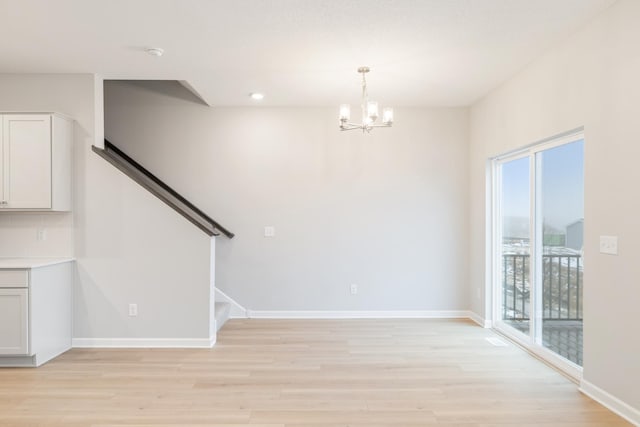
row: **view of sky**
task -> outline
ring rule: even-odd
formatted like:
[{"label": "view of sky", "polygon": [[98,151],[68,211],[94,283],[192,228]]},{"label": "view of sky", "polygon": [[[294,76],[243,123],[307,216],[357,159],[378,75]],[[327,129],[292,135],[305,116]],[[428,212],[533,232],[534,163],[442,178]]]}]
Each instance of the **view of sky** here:
[{"label": "view of sky", "polygon": [[573,142],[542,152],[542,210],[545,223],[563,231],[567,225],[584,217],[584,141]]},{"label": "view of sky", "polygon": [[[541,158],[542,200],[541,199],[544,223],[560,231],[564,231],[566,226],[584,217],[583,209],[584,197],[583,179],[584,175],[584,142],[581,140],[545,151],[538,154]],[[529,190],[529,158],[525,157],[502,164],[502,204],[503,218],[511,220],[510,227],[523,228],[526,224],[518,224],[519,218],[528,218],[530,209]]]}]

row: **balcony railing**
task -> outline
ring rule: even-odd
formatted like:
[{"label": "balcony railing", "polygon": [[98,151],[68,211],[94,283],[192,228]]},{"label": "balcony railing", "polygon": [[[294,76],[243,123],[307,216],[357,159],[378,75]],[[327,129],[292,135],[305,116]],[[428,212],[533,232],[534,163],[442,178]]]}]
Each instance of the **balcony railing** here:
[{"label": "balcony railing", "polygon": [[[542,281],[543,291],[542,296],[543,320],[582,320],[583,282],[583,268],[581,255],[575,254],[547,254],[543,256]],[[530,286],[529,282],[530,258],[529,254],[503,254],[503,320],[526,321],[530,319]]]}]

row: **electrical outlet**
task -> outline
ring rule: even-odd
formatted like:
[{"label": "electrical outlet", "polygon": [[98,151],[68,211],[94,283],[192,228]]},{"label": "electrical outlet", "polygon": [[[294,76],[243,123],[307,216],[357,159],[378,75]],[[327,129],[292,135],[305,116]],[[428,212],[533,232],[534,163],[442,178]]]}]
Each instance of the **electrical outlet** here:
[{"label": "electrical outlet", "polygon": [[606,254],[617,255],[618,253],[618,236],[600,236],[600,253]]},{"label": "electrical outlet", "polygon": [[47,230],[44,228],[38,228],[37,231],[37,236],[36,236],[38,241],[43,241],[47,239]]},{"label": "electrical outlet", "polygon": [[350,292],[352,295],[356,295],[358,292],[358,285],[356,284],[351,284],[350,287]]},{"label": "electrical outlet", "polygon": [[264,229],[264,237],[275,237],[275,227],[273,226],[265,226]]},{"label": "electrical outlet", "polygon": [[134,317],[138,315],[138,308],[137,304],[132,303],[130,304],[129,305],[129,316]]}]

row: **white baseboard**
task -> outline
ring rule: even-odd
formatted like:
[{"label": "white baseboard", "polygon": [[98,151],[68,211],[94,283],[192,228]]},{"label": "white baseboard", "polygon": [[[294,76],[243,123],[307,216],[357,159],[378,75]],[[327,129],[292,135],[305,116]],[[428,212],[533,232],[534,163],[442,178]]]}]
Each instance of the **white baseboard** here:
[{"label": "white baseboard", "polygon": [[[238,305],[241,309],[242,318],[267,319],[471,319],[483,326],[483,324],[478,322],[479,317],[470,311],[464,310],[447,310],[407,311],[399,310],[389,311],[385,310],[379,311],[333,311],[311,310],[283,311],[255,310],[246,310]],[[72,343],[72,348],[212,348],[216,341],[215,335],[208,339],[198,338],[73,338]],[[229,301],[233,306],[234,301]]]},{"label": "white baseboard", "polygon": [[212,348],[216,341],[216,335],[208,338],[74,338],[72,341],[72,348]]},{"label": "white baseboard", "polygon": [[586,395],[593,399],[636,426],[640,426],[640,410],[636,409],[591,383],[583,379],[580,384],[579,390]]},{"label": "white baseboard", "polygon": [[397,318],[424,318],[445,319],[450,318],[470,318],[470,311],[462,310],[415,311],[329,311],[315,310],[293,311],[247,310],[247,317],[257,319],[373,319],[378,318],[382,319]]},{"label": "white baseboard", "polygon": [[492,324],[491,320],[488,320],[483,318],[476,313],[472,311],[470,311],[468,317],[483,328],[491,328]]},{"label": "white baseboard", "polygon": [[484,328],[491,328],[491,322],[483,319],[476,314],[467,310],[392,310],[382,310],[376,311],[366,310],[362,311],[356,310],[348,310],[344,311],[340,310],[251,310],[246,308],[218,288],[215,288],[215,300],[228,303],[231,305],[229,318],[280,319],[358,319],[391,318],[431,318],[435,319],[458,318],[468,318],[474,321]]},{"label": "white baseboard", "polygon": [[218,288],[215,288],[215,300],[217,301],[229,303],[230,307],[229,318],[248,318],[247,309],[246,309],[236,301]]}]

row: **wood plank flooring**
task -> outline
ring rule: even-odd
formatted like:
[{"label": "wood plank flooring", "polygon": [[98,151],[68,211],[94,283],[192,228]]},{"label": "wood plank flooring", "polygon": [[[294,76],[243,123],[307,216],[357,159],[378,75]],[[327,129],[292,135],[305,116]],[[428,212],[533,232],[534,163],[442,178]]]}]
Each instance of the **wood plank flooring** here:
[{"label": "wood plank flooring", "polygon": [[344,426],[372,427],[409,426],[560,426],[573,427],[629,426],[627,422],[577,391],[576,385],[513,345],[497,348],[484,339],[496,334],[463,320],[230,320],[218,335],[218,344],[211,350],[164,349],[102,350],[74,349],[38,369],[0,369],[0,426],[62,426],[206,426],[299,427]]}]

